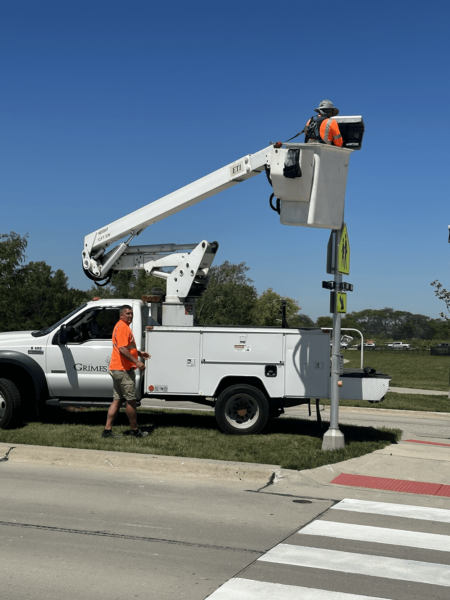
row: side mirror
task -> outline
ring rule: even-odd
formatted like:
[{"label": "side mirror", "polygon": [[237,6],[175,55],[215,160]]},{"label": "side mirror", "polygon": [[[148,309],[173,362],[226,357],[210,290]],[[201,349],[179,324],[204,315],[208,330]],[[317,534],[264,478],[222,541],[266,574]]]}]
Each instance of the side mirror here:
[{"label": "side mirror", "polygon": [[66,325],[62,325],[59,331],[58,336],[58,343],[62,345],[68,344],[67,343],[68,339],[67,329]]}]

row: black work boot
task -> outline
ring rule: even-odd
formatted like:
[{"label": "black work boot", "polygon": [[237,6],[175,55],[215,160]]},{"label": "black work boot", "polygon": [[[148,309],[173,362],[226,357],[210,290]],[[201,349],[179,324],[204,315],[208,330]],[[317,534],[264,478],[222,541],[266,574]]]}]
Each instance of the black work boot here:
[{"label": "black work boot", "polygon": [[139,427],[137,430],[131,430],[130,432],[130,436],[133,437],[137,438],[141,438],[145,437],[149,435],[148,432],[144,431],[141,431]]},{"label": "black work boot", "polygon": [[102,438],[121,438],[122,436],[114,434],[112,431],[113,430],[107,430],[105,429],[102,433]]}]

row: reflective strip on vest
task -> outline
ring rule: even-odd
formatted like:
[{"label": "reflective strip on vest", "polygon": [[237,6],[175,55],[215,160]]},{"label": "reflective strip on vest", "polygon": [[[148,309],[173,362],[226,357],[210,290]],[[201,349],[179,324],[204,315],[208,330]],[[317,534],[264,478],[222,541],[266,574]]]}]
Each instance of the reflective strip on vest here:
[{"label": "reflective strip on vest", "polygon": [[324,140],[326,144],[332,144],[332,140],[329,140],[328,138],[329,134],[329,130],[331,126],[331,119],[328,119],[325,129],[325,133]]}]

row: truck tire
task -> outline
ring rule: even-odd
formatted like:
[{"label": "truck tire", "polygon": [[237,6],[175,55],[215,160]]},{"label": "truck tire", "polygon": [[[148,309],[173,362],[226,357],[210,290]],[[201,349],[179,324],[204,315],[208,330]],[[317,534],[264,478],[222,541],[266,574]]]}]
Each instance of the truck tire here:
[{"label": "truck tire", "polygon": [[267,422],[269,417],[269,403],[265,394],[257,388],[253,386],[245,384],[237,384],[226,388],[220,395],[215,406],[215,413],[216,419],[221,429],[227,434],[240,435],[244,435],[257,434],[263,429]]},{"label": "truck tire", "polygon": [[21,397],[18,389],[14,383],[8,379],[0,378],[0,428],[5,429],[14,427],[22,422]]}]

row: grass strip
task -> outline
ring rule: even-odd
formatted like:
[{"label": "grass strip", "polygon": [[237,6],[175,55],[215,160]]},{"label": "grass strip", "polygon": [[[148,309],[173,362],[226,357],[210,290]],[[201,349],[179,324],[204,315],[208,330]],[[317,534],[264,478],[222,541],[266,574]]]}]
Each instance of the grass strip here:
[{"label": "grass strip", "polygon": [[[340,426],[346,438],[346,448],[332,452],[321,450],[323,433],[329,426],[325,422],[323,431],[315,422],[292,418],[271,419],[263,433],[256,436],[229,436],[221,433],[211,412],[171,411],[148,409],[138,411],[140,428],[152,434],[143,439],[132,439],[125,437],[118,439],[101,439],[106,414],[105,410],[96,409],[75,413],[59,409],[54,411],[50,423],[31,422],[12,430],[0,430],[0,442],[60,447],[116,451],[230,461],[280,465],[284,468],[299,470],[313,468],[361,456],[396,442],[401,438],[401,431],[397,429],[362,427],[347,425]],[[115,433],[122,434],[129,428],[125,414],[121,411],[114,428]]]},{"label": "grass strip", "polygon": [[[406,352],[378,352],[374,350],[364,351],[364,366],[369,366],[388,374],[392,377],[390,386],[432,390],[448,392],[449,386],[450,356],[419,356],[410,354]],[[349,362],[344,364],[346,368],[360,368],[360,351],[344,351],[343,355]]]},{"label": "grass strip", "polygon": [[[366,401],[340,400],[340,406],[359,407],[365,408],[384,409],[423,411],[450,413],[450,401],[447,395],[439,396],[434,396],[418,394],[402,394],[390,392],[386,394],[384,401],[376,403],[370,403]],[[330,405],[330,400],[321,400],[322,405]]]}]

